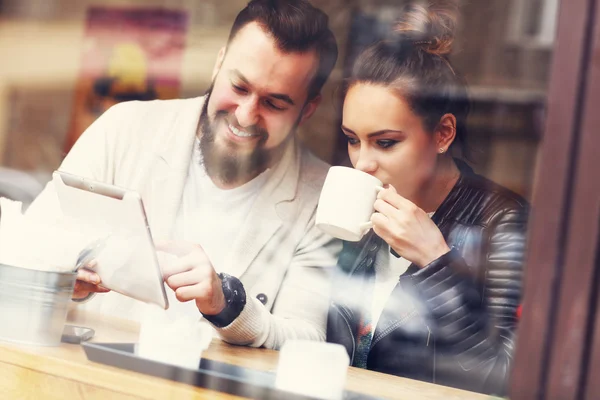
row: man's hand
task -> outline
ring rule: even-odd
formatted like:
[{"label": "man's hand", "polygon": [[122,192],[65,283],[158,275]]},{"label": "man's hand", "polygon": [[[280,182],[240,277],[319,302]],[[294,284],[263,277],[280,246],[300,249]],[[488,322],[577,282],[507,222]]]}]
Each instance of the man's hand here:
[{"label": "man's hand", "polygon": [[84,299],[92,293],[105,293],[111,291],[101,286],[101,280],[98,274],[92,270],[96,267],[96,261],[93,261],[83,267],[78,269],[77,274],[77,278],[72,299],[77,300]]},{"label": "man's hand", "polygon": [[168,286],[174,291],[177,299],[183,303],[194,299],[197,307],[202,314],[209,315],[219,314],[225,307],[226,303],[222,289],[222,283],[205,253],[199,245],[178,241],[163,241],[156,243],[156,250],[171,254],[178,257],[175,261],[162,266],[163,277]]}]

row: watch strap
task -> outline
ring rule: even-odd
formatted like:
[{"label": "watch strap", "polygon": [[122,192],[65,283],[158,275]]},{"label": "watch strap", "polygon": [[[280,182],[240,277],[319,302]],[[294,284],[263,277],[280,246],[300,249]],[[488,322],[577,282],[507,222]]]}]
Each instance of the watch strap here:
[{"label": "watch strap", "polygon": [[233,276],[223,273],[219,273],[218,275],[222,283],[222,288],[226,304],[224,309],[219,314],[213,315],[207,315],[203,314],[204,318],[216,327],[221,328],[228,326],[240,315],[244,308],[246,303],[246,294],[243,285],[239,279]]}]

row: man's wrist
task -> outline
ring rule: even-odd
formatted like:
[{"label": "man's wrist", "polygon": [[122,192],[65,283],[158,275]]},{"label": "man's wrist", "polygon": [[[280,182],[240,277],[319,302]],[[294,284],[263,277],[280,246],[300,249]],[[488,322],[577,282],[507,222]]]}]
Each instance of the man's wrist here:
[{"label": "man's wrist", "polygon": [[229,325],[240,315],[244,308],[246,303],[246,294],[243,285],[239,279],[228,274],[220,273],[218,275],[221,280],[224,299],[225,299],[225,307],[221,312],[215,315],[209,315],[203,314],[204,318],[218,328],[222,328]]}]

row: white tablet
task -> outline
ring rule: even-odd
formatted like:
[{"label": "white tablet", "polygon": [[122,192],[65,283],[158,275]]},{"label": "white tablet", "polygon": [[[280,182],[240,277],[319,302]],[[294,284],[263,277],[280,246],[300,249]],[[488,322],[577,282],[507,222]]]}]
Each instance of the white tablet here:
[{"label": "white tablet", "polygon": [[158,305],[165,309],[169,308],[163,279],[141,198],[137,192],[55,170],[53,174],[53,182],[63,214],[68,223],[81,234],[88,246],[82,250],[78,264],[85,264],[86,260],[94,259],[97,264],[95,269],[102,281],[102,286],[137,300]]}]

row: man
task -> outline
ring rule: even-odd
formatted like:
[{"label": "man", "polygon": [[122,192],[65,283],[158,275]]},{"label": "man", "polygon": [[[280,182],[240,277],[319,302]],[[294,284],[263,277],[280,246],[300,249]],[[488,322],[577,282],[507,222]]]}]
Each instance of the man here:
[{"label": "man", "polygon": [[[314,225],[315,210],[327,166],[299,145],[294,133],[313,113],[321,100],[319,93],[337,59],[337,44],[327,25],[327,16],[304,0],[252,0],[235,19],[226,47],[219,52],[210,89],[204,97],[196,99],[122,103],[113,107],[88,128],[61,165],[61,170],[136,190],[142,195],[154,238],[172,239],[159,245],[159,249],[179,256],[175,261],[163,267],[164,280],[182,304],[171,304],[186,313],[202,314],[215,327],[222,338],[232,343],[277,348],[288,338],[325,339],[329,287],[326,268],[335,265],[341,244],[317,230]],[[137,302],[112,292],[99,295],[85,304],[87,308],[122,316],[136,313]],[[74,297],[83,298],[94,292],[104,292],[96,274],[81,269]],[[56,197],[50,184],[27,212],[41,217],[56,205]]]}]

